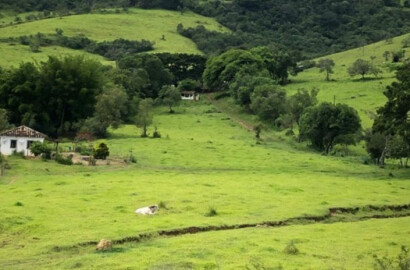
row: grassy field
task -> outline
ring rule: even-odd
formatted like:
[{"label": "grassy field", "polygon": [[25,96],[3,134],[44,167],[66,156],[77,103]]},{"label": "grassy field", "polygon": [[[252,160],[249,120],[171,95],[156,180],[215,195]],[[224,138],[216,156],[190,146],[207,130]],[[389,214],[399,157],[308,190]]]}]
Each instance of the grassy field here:
[{"label": "grassy field", "polygon": [[[91,247],[67,249],[71,245],[103,238],[116,239],[159,230],[195,226],[250,223],[279,220],[304,215],[321,215],[327,213],[329,207],[341,206],[390,205],[409,203],[410,187],[410,171],[398,169],[392,165],[386,169],[362,164],[358,157],[341,158],[322,156],[302,147],[294,147],[274,132],[261,144],[255,144],[254,135],[224,113],[219,111],[207,99],[197,103],[185,103],[172,115],[167,113],[165,108],[158,110],[154,121],[162,135],[162,139],[141,139],[140,130],[130,125],[113,131],[108,141],[112,156],[123,157],[131,150],[139,162],[135,165],[111,165],[103,167],[74,166],[68,167],[38,160],[25,160],[15,157],[8,158],[11,168],[1,180],[0,216],[0,269],[99,269],[103,268],[122,269],[244,269],[255,264],[270,266],[283,265],[285,269],[328,269],[330,265],[350,269],[371,269],[374,254],[398,254],[401,245],[410,246],[409,218],[385,220],[370,220],[363,222],[308,225],[296,225],[280,228],[259,228],[209,233],[171,238],[160,238],[116,246],[112,252],[98,253]],[[133,213],[137,207],[164,202],[168,209],[161,209],[158,215],[146,217],[137,216]],[[288,255],[282,251],[293,240],[301,251],[300,255]],[[211,218],[205,215],[212,207],[219,213]]]},{"label": "grassy field", "polygon": [[[198,15],[191,12],[185,12],[182,16],[180,12],[160,10],[129,9],[128,13],[112,14],[93,14],[75,15],[59,18],[53,18],[41,20],[0,28],[0,38],[15,37],[34,34],[40,32],[46,34],[55,33],[55,29],[59,28],[63,30],[65,35],[70,36],[82,34],[93,40],[99,41],[110,40],[121,38],[132,40],[139,40],[143,39],[155,42],[155,52],[192,53],[196,54],[201,53],[193,42],[189,39],[182,36],[177,33],[177,26],[180,22],[186,27],[194,27],[198,25],[204,25],[208,30],[223,31],[228,31],[213,19]],[[165,40],[161,39],[164,34]]]},{"label": "grassy field", "polygon": [[[357,109],[362,120],[363,127],[371,127],[376,109],[384,104],[386,100],[383,93],[387,85],[390,85],[394,80],[395,74],[388,68],[391,58],[386,62],[382,55],[386,51],[394,51],[403,50],[402,45],[402,40],[410,35],[408,34],[392,39],[391,43],[383,41],[359,48],[331,55],[323,58],[329,58],[334,60],[335,64],[334,72],[331,76],[332,81],[329,82],[325,81],[326,73],[320,73],[318,68],[312,68],[305,71],[292,78],[292,83],[286,86],[290,94],[295,92],[299,88],[311,89],[314,87],[320,89],[319,100],[322,101],[333,102],[335,97],[337,103],[345,103]],[[372,75],[368,75],[366,80],[361,80],[359,76],[353,78],[348,75],[347,68],[355,61],[359,58],[370,61],[372,56],[377,57],[373,60],[373,64],[380,68],[383,72],[377,79]],[[410,55],[410,47],[405,49],[407,57]]]},{"label": "grassy field", "polygon": [[114,61],[107,61],[104,57],[79,50],[75,50],[67,48],[63,48],[58,46],[41,47],[39,53],[33,53],[28,46],[18,45],[14,44],[0,43],[0,55],[2,55],[0,62],[0,67],[10,67],[12,66],[17,67],[20,63],[29,61],[36,62],[48,60],[47,59],[49,55],[59,56],[72,55],[83,55],[88,58],[93,59],[100,62],[104,65],[115,65]]}]

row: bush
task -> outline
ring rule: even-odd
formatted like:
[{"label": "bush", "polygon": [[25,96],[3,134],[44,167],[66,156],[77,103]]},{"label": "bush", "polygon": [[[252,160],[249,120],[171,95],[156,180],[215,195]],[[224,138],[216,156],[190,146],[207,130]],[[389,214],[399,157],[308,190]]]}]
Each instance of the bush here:
[{"label": "bush", "polygon": [[205,214],[206,217],[212,217],[218,215],[217,210],[215,208],[211,207],[207,210],[209,211],[206,213]]},{"label": "bush", "polygon": [[289,243],[284,250],[284,253],[291,255],[295,255],[299,253],[299,251],[297,247],[295,245],[293,241]]},{"label": "bush", "polygon": [[52,150],[51,147],[44,143],[38,142],[33,142],[30,147],[30,149],[31,153],[35,155],[36,157],[41,155],[43,159],[47,159],[47,160],[51,159],[51,154]]},{"label": "bush", "polygon": [[161,135],[155,126],[155,130],[152,136],[152,138],[161,138]]},{"label": "bush", "polygon": [[96,148],[94,148],[93,155],[95,159],[101,159],[105,160],[110,154],[108,146],[104,143],[100,143],[98,147]]},{"label": "bush", "polygon": [[73,165],[72,157],[64,157],[61,155],[56,155],[55,159],[57,163],[61,164],[62,165],[66,165],[70,166]]}]

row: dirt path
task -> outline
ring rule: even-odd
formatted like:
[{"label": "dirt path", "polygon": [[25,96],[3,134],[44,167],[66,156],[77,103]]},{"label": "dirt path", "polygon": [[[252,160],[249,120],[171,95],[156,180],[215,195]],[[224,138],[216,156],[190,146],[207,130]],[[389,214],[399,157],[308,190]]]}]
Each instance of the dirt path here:
[{"label": "dirt path", "polygon": [[[404,205],[390,205],[378,206],[370,205],[362,207],[357,207],[345,208],[341,207],[335,208],[329,208],[327,214],[319,216],[306,216],[296,217],[278,221],[269,221],[257,223],[249,223],[230,225],[200,226],[195,226],[173,229],[156,231],[149,233],[144,233],[119,239],[113,240],[113,244],[116,245],[132,242],[141,242],[141,241],[165,236],[169,237],[173,236],[173,237],[191,234],[206,232],[243,229],[246,228],[258,228],[283,227],[293,225],[327,224],[338,223],[344,223],[357,222],[372,219],[383,219],[407,217],[410,216],[410,204],[406,204]],[[66,250],[72,248],[94,246],[98,244],[98,241],[90,241],[88,242],[83,242],[70,247],[54,247],[53,250],[56,251]]]},{"label": "dirt path", "polygon": [[254,131],[254,127],[253,125],[242,120],[236,117],[231,113],[228,112],[221,107],[223,106],[219,106],[219,105],[213,97],[209,95],[206,95],[206,98],[210,101],[211,101],[215,108],[229,116],[233,121],[239,124],[244,128],[250,131]]}]

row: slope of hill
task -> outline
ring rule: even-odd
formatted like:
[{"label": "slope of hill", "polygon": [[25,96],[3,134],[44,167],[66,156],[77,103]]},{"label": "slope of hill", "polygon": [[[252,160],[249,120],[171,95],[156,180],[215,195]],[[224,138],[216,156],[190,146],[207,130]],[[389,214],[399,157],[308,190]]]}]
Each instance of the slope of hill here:
[{"label": "slope of hill", "polygon": [[[335,98],[337,103],[345,103],[357,109],[362,120],[362,124],[366,129],[372,125],[374,115],[377,109],[385,103],[386,99],[383,93],[388,85],[394,81],[395,73],[390,68],[395,65],[391,63],[391,57],[386,61],[382,54],[386,51],[393,52],[404,50],[406,56],[410,55],[410,48],[402,48],[402,41],[410,36],[410,34],[397,37],[388,42],[382,41],[362,47],[331,55],[322,57],[332,59],[335,63],[334,72],[331,76],[331,82],[325,81],[326,73],[320,73],[319,68],[313,68],[306,70],[291,78],[292,82],[285,87],[292,95],[298,88],[311,89],[315,87],[319,89],[319,101],[334,102]],[[348,67],[358,59],[362,59],[373,62],[382,72],[377,79],[369,73],[366,80],[361,80],[360,76],[351,78],[347,72]],[[316,62],[322,58],[317,58]],[[372,60],[371,61],[371,57],[376,57]]]},{"label": "slope of hill", "polygon": [[55,46],[42,47],[40,51],[41,52],[33,53],[28,46],[18,45],[14,44],[0,43],[0,55],[2,55],[2,59],[0,61],[0,67],[10,67],[12,66],[17,67],[20,63],[25,62],[31,62],[42,61],[47,60],[49,55],[56,55],[60,56],[69,55],[83,55],[89,58],[94,59],[100,62],[104,65],[110,65],[114,66],[116,64],[112,61],[107,61],[104,57],[79,50],[74,50],[72,49]]},{"label": "slope of hill", "polygon": [[[99,41],[110,40],[121,38],[132,40],[141,40],[143,39],[155,42],[155,52],[190,53],[199,54],[200,52],[192,41],[182,36],[177,33],[177,25],[180,23],[187,26],[191,26],[204,25],[208,30],[219,31],[229,31],[217,23],[212,19],[189,12],[182,14],[174,11],[156,10],[129,9],[127,13],[113,14],[93,14],[75,15],[59,18],[53,18],[38,20],[0,28],[0,38],[4,39],[26,35],[34,35],[40,32],[44,34],[50,34],[55,33],[56,28],[61,28],[66,36],[84,35],[93,40]],[[18,50],[13,53],[10,49],[9,57],[13,63],[18,62],[22,59],[27,59],[28,54],[18,55]],[[42,50],[46,53],[53,52],[49,48]],[[1,61],[0,65],[8,65],[5,61]],[[38,58],[36,54],[32,54],[34,59]]]},{"label": "slope of hill", "polygon": [[[157,108],[154,120],[162,139],[145,139],[140,137],[140,130],[130,125],[112,131],[107,141],[114,159],[110,166],[64,166],[39,160],[25,160],[14,156],[8,159],[11,168],[0,181],[0,225],[0,242],[2,246],[0,254],[0,269],[48,269],[79,268],[84,269],[111,268],[158,269],[181,268],[189,264],[194,269],[201,269],[211,262],[219,264],[225,269],[243,268],[257,261],[268,265],[285,264],[287,269],[302,266],[320,270],[324,264],[338,265],[339,259],[334,253],[345,253],[344,261],[348,269],[370,269],[374,253],[383,255],[385,251],[393,253],[402,245],[410,246],[406,224],[409,218],[351,223],[309,225],[302,222],[283,228],[256,228],[206,233],[189,236],[156,238],[155,231],[194,226],[217,226],[281,220],[294,217],[328,214],[328,207],[350,207],[370,205],[392,205],[409,203],[409,170],[396,170],[393,166],[385,169],[363,164],[354,157],[342,158],[326,156],[293,147],[279,137],[256,144],[253,133],[246,130],[206,100],[193,103],[185,102],[170,115],[165,108]],[[116,244],[112,251],[98,253],[93,246],[69,248],[78,243],[97,241],[103,238],[118,239],[153,232],[152,238],[138,243]],[[136,208],[162,202],[159,214],[152,216],[135,216],[134,212]],[[290,255],[282,251],[292,240],[300,250],[300,255]],[[138,163],[134,165],[117,164],[132,151]],[[135,259],[136,254],[152,254],[140,260]],[[216,214],[209,216],[210,207],[216,210]]]}]

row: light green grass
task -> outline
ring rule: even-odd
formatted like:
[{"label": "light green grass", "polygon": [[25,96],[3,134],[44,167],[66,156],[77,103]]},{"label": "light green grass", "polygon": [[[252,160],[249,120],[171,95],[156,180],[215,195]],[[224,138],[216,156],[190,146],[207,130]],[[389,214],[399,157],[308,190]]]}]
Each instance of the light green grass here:
[{"label": "light green grass", "polygon": [[[34,34],[40,32],[46,34],[55,33],[55,29],[59,28],[63,30],[65,35],[71,36],[83,34],[89,38],[98,41],[111,40],[122,38],[133,40],[139,40],[143,39],[155,42],[155,52],[192,53],[198,54],[201,53],[193,42],[189,39],[182,36],[177,33],[177,26],[180,22],[186,27],[194,27],[198,25],[204,25],[207,29],[217,31],[228,31],[213,19],[198,15],[191,12],[187,12],[182,15],[178,12],[161,10],[152,10],[130,9],[128,13],[112,14],[93,14],[75,15],[59,18],[54,18],[36,21],[0,28],[0,38],[15,37]],[[163,34],[166,40],[161,40]]]},{"label": "light green grass", "polygon": [[[369,254],[397,250],[388,243],[409,244],[406,239],[408,219],[347,224],[295,226],[278,229],[257,229],[229,232],[207,233],[170,239],[158,239],[138,245],[119,246],[116,253],[96,254],[91,247],[79,250],[51,251],[56,246],[69,246],[77,243],[104,238],[115,239],[158,230],[194,226],[247,223],[277,220],[308,214],[315,215],[324,214],[331,206],[359,206],[409,203],[410,187],[410,172],[393,168],[384,169],[363,165],[355,158],[334,158],[294,148],[278,137],[257,145],[252,134],[204,101],[197,103],[184,103],[175,114],[167,114],[165,107],[158,110],[154,121],[163,136],[160,140],[139,138],[140,130],[132,126],[126,126],[114,131],[107,141],[113,156],[125,156],[131,148],[138,161],[137,165],[98,167],[79,166],[65,167],[54,163],[13,158],[8,159],[12,168],[1,181],[0,190],[0,244],[0,269],[61,269],[75,267],[86,269],[99,267],[145,269],[169,263],[179,269],[187,262],[199,270],[209,263],[220,264],[225,270],[242,267],[267,254],[273,255],[261,261],[267,265],[279,262],[292,268],[312,265],[312,270],[326,263],[338,265],[340,257],[332,253],[330,246],[343,255],[347,265],[371,267]],[[158,215],[146,217],[137,216],[133,213],[136,208],[160,202],[165,201],[169,210],[161,209]],[[281,251],[290,239],[301,239],[300,248],[303,254],[297,257],[282,254]],[[210,206],[216,208],[218,216],[205,217]],[[356,258],[361,254],[367,254],[362,263]],[[143,254],[144,258],[139,261],[136,254]],[[24,206],[14,206],[19,201]],[[356,249],[350,249],[356,242]]]},{"label": "light green grass", "polygon": [[63,48],[58,46],[41,47],[39,53],[34,53],[30,50],[29,46],[17,45],[4,43],[0,43],[0,55],[2,56],[0,60],[0,67],[9,67],[13,66],[16,67],[20,64],[24,62],[38,62],[47,60],[48,56],[82,55],[88,58],[93,59],[100,62],[104,65],[110,65],[114,66],[116,64],[112,61],[107,61],[104,57],[86,52],[81,50],[75,50],[67,48]]},{"label": "light green grass", "polygon": [[[320,89],[319,100],[322,101],[333,102],[336,96],[336,103],[344,103],[353,107],[358,111],[361,118],[363,126],[367,128],[371,127],[375,111],[387,101],[383,94],[386,87],[394,81],[395,74],[386,67],[391,61],[389,60],[386,64],[382,55],[384,51],[395,51],[402,50],[402,40],[410,35],[407,34],[393,39],[393,43],[390,44],[385,41],[378,42],[367,46],[323,57],[333,59],[336,65],[334,69],[334,73],[330,77],[335,81],[325,82],[326,73],[320,73],[318,68],[313,68],[300,73],[297,77],[292,77],[292,83],[286,86],[290,94],[294,93],[299,88],[311,89],[314,87]],[[370,61],[370,56],[377,56],[373,63],[384,71],[376,80],[373,75],[366,75],[370,80],[360,81],[360,76],[350,77],[347,72],[347,68],[358,58]],[[410,53],[410,49],[406,47],[406,54],[408,58]]]}]

